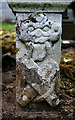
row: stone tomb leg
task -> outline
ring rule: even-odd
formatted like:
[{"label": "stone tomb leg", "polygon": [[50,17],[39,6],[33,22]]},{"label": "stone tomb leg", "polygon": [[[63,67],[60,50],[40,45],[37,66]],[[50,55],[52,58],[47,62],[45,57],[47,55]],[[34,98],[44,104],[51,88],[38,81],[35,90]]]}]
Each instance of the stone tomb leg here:
[{"label": "stone tomb leg", "polygon": [[38,0],[38,3],[37,0],[23,0],[21,3],[20,0],[19,0],[11,2],[8,0],[9,5],[16,14],[16,20],[17,18],[16,25],[16,47],[19,49],[16,55],[16,72],[17,70],[16,77],[16,98],[17,102],[20,107],[21,108],[26,111],[37,111],[37,112],[45,110],[46,111],[50,111],[52,106],[53,107],[54,107],[58,105],[60,101],[59,99],[60,79],[60,74],[59,67],[61,55],[61,44],[62,24],[62,17],[61,12],[65,12],[64,11],[71,1],[71,0],[62,1],[56,0]]}]

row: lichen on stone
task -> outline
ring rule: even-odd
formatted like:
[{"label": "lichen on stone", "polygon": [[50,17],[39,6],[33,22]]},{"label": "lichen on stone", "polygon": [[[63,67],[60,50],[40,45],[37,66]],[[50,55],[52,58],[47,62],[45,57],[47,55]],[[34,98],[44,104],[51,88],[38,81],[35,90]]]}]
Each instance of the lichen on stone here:
[{"label": "lichen on stone", "polygon": [[[59,83],[59,64],[60,58],[57,56],[60,52],[58,48],[58,47],[60,44],[61,28],[59,23],[55,21],[49,20],[45,14],[41,14],[35,13],[34,14],[30,14],[27,19],[26,19],[22,21],[21,19],[20,27],[19,29],[20,33],[18,37],[18,41],[17,42],[21,44],[19,44],[20,50],[18,51],[17,56],[19,56],[19,51],[21,52],[21,49],[24,49],[23,54],[21,58],[19,57],[17,57],[17,62],[18,60],[20,65],[23,64],[22,67],[22,71],[25,77],[24,81],[25,81],[35,90],[33,91],[37,91],[39,97],[38,98],[38,99],[33,100],[39,102],[44,99],[52,106],[57,106],[59,103],[59,99],[57,93],[58,95]],[[23,48],[20,47],[22,44]],[[24,55],[24,51],[26,51],[25,53]],[[58,57],[58,59],[55,58]],[[23,87],[25,88],[24,85]],[[59,62],[58,60],[59,58]]]}]

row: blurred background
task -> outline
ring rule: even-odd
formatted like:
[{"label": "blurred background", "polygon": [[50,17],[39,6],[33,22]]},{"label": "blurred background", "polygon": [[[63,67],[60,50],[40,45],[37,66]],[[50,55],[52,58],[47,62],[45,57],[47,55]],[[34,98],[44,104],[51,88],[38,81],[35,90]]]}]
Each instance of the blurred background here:
[{"label": "blurred background", "polygon": [[1,10],[1,6],[0,9],[0,22],[1,20],[1,11],[2,13],[2,21],[5,22],[9,22],[14,23],[15,22],[15,18],[14,14],[13,14],[11,9],[9,7],[7,2],[5,1],[7,0],[3,0],[2,5],[2,12]]}]

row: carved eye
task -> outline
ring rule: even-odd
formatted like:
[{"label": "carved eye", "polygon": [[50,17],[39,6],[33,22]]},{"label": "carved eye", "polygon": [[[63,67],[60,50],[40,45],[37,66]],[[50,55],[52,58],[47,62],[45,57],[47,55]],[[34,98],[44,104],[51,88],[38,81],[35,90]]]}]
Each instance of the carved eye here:
[{"label": "carved eye", "polygon": [[28,30],[29,31],[31,32],[35,29],[33,27],[29,27]]},{"label": "carved eye", "polygon": [[58,32],[58,30],[54,29],[55,32]]},{"label": "carved eye", "polygon": [[49,25],[51,25],[51,22],[49,22]]},{"label": "carved eye", "polygon": [[48,27],[44,27],[43,30],[45,31],[49,31],[49,28]]}]

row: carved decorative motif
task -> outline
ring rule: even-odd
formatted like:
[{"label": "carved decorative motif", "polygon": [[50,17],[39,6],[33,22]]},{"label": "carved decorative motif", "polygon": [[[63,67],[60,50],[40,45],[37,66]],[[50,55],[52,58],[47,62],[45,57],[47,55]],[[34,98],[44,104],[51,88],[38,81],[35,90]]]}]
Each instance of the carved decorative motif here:
[{"label": "carved decorative motif", "polygon": [[59,40],[61,33],[61,28],[59,24],[60,23],[55,22],[57,21],[53,22],[51,20],[47,20],[49,19],[43,14],[39,14],[35,13],[36,14],[31,14],[27,20],[23,21],[21,21],[20,34],[21,32],[21,34],[19,39],[26,44],[24,45],[30,48],[28,49],[30,49],[28,54],[28,58],[32,58],[35,61],[42,61],[47,55],[47,53],[51,55],[52,57],[51,53],[52,55],[52,49],[51,49],[55,43]]},{"label": "carved decorative motif", "polygon": [[[47,109],[49,105],[54,106],[58,105],[59,103],[58,93],[59,89],[59,81],[60,76],[59,71],[59,67],[61,55],[61,33],[62,25],[61,27],[62,17],[61,12],[64,12],[67,7],[72,1],[73,0],[65,0],[67,1],[59,0],[21,0],[23,1],[17,0],[13,0],[13,2],[10,1],[12,0],[7,0],[10,7],[15,14],[16,12],[17,22],[16,41],[16,45],[19,50],[16,56],[16,60],[17,66],[16,71],[17,69],[16,79],[17,89],[16,94],[17,102],[18,102],[20,106],[27,110],[27,107],[25,106],[29,105],[28,108],[30,105],[30,110],[36,108],[40,108],[35,106],[41,105],[42,110]],[[47,103],[46,106],[43,107],[44,104],[39,103],[42,101],[45,100],[44,103]],[[36,14],[36,13],[30,15],[30,13],[36,12],[40,13],[40,14]],[[39,102],[38,105],[35,105],[36,102]],[[45,14],[41,14],[42,13],[46,13]],[[46,16],[47,14],[47,18]]]},{"label": "carved decorative motif", "polygon": [[[21,63],[25,66],[22,66],[22,72],[24,73],[23,76],[25,77],[24,81],[29,85],[31,90],[27,89],[26,84],[23,89],[19,92],[21,93],[18,92],[17,97],[17,101],[20,105],[25,107],[30,101],[28,98],[30,97],[27,94],[27,90],[30,94],[29,95],[31,96],[31,93],[28,91],[34,91],[34,96],[31,100],[34,102],[39,102],[44,100],[44,99],[52,106],[54,106],[58,105],[59,101],[57,94],[58,93],[59,85],[59,76],[58,78],[59,72],[59,65],[52,57],[54,53],[53,52],[53,48],[57,43],[60,39],[61,33],[61,28],[59,24],[55,21],[48,20],[47,16],[43,14],[34,13],[29,16],[28,19],[22,20],[20,21],[18,26],[20,27],[20,32],[18,36],[20,41],[22,42],[24,46],[26,51],[27,51],[27,54],[23,57],[22,58]],[[17,84],[20,85],[16,88],[19,89],[20,89],[22,88],[20,88],[21,84]],[[20,68],[21,70],[21,65]],[[22,84],[21,80],[20,81]],[[36,98],[34,97],[37,96]],[[34,100],[32,99],[35,98]],[[18,62],[17,63],[18,65]]]}]

